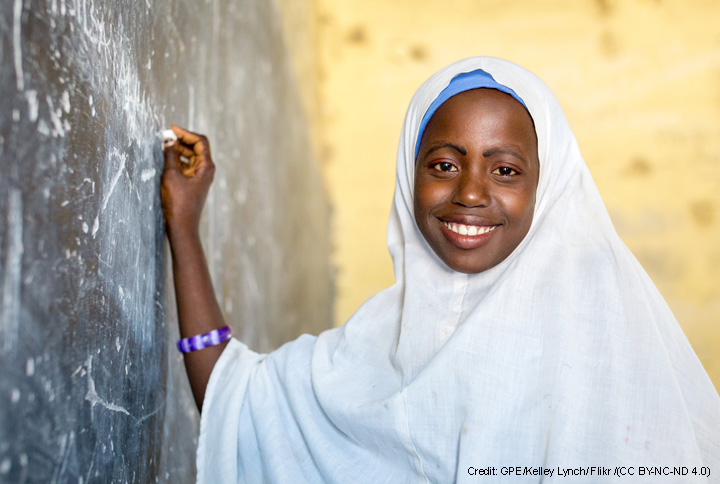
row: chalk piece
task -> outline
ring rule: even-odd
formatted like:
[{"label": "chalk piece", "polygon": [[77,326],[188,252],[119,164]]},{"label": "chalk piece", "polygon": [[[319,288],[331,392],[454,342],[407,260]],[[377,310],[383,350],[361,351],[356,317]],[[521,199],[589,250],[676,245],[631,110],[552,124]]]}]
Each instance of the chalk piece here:
[{"label": "chalk piece", "polygon": [[176,140],[178,139],[175,133],[170,129],[167,129],[162,132],[162,136],[164,141],[169,139]]}]

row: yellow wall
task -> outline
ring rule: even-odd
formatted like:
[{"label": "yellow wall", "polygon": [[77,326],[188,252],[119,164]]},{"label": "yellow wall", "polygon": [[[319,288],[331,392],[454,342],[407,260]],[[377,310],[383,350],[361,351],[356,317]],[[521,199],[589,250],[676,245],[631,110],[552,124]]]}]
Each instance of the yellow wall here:
[{"label": "yellow wall", "polygon": [[336,324],[341,324],[366,298],[393,283],[391,262],[384,241],[393,188],[395,155],[404,112],[414,90],[433,72],[456,59],[476,55],[491,55],[510,59],[532,70],[548,83],[562,103],[618,232],[645,267],[669,303],[718,388],[720,379],[720,107],[720,2],[671,0],[524,1],[458,0],[317,0],[321,155],[334,209],[333,235],[336,248],[337,281]]},{"label": "yellow wall", "polygon": [[275,0],[274,5],[279,15],[282,25],[282,34],[290,56],[290,61],[295,72],[302,105],[308,121],[314,150],[319,154],[321,147],[321,133],[320,124],[318,83],[319,67],[319,54],[317,22],[318,18],[316,0]]}]

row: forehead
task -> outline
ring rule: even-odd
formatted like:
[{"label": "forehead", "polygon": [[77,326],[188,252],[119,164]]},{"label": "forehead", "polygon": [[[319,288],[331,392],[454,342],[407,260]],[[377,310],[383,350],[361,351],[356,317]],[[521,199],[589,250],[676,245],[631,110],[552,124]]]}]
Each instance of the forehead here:
[{"label": "forehead", "polygon": [[518,143],[531,142],[537,148],[537,137],[532,119],[525,107],[510,95],[494,89],[480,88],[462,92],[450,98],[439,106],[428,122],[420,141],[421,146],[431,138],[449,131],[472,134],[480,131],[486,134],[491,131],[501,133],[507,138],[516,138]]}]

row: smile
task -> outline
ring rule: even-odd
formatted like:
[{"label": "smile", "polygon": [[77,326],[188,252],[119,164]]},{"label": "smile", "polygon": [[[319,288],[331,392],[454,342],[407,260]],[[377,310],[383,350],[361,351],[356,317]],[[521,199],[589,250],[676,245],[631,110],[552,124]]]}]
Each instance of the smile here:
[{"label": "smile", "polygon": [[486,226],[468,225],[448,222],[442,221],[445,226],[452,231],[460,235],[473,236],[481,235],[490,232],[496,228],[496,225],[490,226]]}]

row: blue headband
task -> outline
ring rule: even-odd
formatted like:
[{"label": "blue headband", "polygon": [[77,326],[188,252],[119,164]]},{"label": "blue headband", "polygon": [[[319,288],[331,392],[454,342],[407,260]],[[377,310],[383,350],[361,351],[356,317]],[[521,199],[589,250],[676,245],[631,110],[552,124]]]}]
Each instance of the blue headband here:
[{"label": "blue headband", "polygon": [[509,94],[519,102],[527,109],[527,107],[521,98],[511,89],[496,82],[492,76],[481,69],[458,74],[451,80],[449,84],[438,96],[431,104],[422,119],[419,130],[415,150],[415,159],[417,159],[419,148],[423,133],[431,117],[440,106],[450,98],[462,92],[474,89],[485,88],[494,89]]}]

